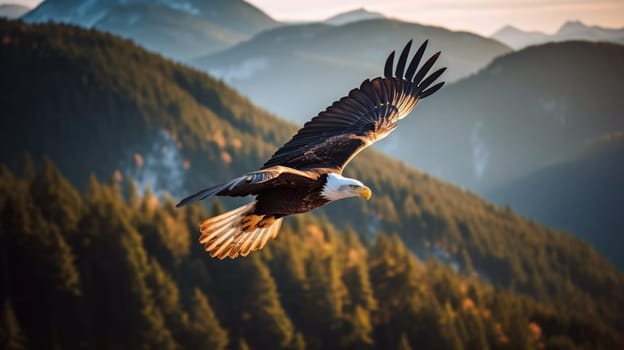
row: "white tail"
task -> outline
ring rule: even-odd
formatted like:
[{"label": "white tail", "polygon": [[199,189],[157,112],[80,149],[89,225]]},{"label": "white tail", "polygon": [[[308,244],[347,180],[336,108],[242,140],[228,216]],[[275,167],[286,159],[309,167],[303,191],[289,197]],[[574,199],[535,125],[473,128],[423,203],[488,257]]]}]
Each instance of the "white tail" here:
[{"label": "white tail", "polygon": [[255,206],[255,201],[246,205],[212,218],[206,220],[200,224],[201,235],[199,241],[212,256],[221,259],[226,257],[235,258],[240,255],[247,256],[250,252],[261,249],[264,247],[268,240],[277,237],[283,218],[269,221],[270,224],[262,225],[263,216],[257,216],[252,214]]}]

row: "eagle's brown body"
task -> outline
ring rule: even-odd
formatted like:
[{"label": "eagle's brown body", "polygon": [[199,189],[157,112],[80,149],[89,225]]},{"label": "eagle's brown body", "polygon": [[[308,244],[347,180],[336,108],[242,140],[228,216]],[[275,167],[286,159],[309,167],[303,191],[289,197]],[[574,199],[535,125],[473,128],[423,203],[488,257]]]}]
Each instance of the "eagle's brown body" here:
[{"label": "eagle's brown body", "polygon": [[[303,213],[320,207],[330,202],[320,194],[326,181],[327,175],[322,175],[316,180],[312,180],[304,186],[282,187],[260,192],[256,198],[256,204],[255,213],[262,215],[275,215],[277,218],[289,215]],[[292,206],[292,202],[298,202],[296,206]],[[286,202],[284,198],[290,198]]]},{"label": "eagle's brown body", "polygon": [[355,196],[370,198],[370,189],[357,180],[343,177],[341,173],[348,162],[367,146],[391,133],[398,125],[398,121],[411,112],[419,100],[432,94],[441,88],[443,83],[432,85],[445,69],[440,69],[427,76],[439,55],[439,51],[419,67],[427,42],[423,43],[407,66],[407,60],[411,46],[411,40],[398,58],[396,69],[393,73],[394,52],[389,56],[384,69],[384,77],[364,81],[359,88],[355,89],[305,124],[292,139],[275,152],[260,170],[249,173],[223,184],[206,189],[182,200],[178,207],[213,196],[239,196],[256,195],[255,201],[244,206],[205,221],[200,226],[201,232],[200,241],[211,254],[220,258],[243,256],[264,246],[268,240],[276,237],[283,217],[312,210],[335,200]]}]

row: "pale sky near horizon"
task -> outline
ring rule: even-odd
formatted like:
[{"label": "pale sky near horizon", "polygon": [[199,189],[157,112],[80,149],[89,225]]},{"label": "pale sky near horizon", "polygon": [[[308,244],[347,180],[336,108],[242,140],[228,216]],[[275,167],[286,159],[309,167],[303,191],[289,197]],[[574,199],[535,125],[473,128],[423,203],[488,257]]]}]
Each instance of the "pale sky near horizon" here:
[{"label": "pale sky near horizon", "polygon": [[[549,33],[555,32],[566,20],[580,20],[587,24],[619,28],[624,27],[624,0],[443,0],[439,1],[419,0],[322,0],[306,1],[280,0],[247,0],[274,18],[281,21],[305,21],[322,20],[335,14],[363,7],[371,11],[380,12],[387,16],[413,22],[441,26],[454,30],[466,30],[489,36],[495,31],[505,25],[510,24],[525,30],[537,30]],[[7,3],[18,3],[33,7],[42,0],[0,0],[0,4]]]}]

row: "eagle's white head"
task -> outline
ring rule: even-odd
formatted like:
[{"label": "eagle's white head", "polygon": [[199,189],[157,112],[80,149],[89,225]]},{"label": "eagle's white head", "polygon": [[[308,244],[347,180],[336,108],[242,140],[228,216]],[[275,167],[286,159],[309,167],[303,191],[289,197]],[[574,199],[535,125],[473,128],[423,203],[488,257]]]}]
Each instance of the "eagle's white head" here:
[{"label": "eagle's white head", "polygon": [[329,173],[327,177],[327,181],[320,194],[325,198],[331,201],[346,198],[360,196],[369,200],[372,193],[369,187],[366,186],[361,182],[355,179],[344,177],[338,174],[333,173]]}]

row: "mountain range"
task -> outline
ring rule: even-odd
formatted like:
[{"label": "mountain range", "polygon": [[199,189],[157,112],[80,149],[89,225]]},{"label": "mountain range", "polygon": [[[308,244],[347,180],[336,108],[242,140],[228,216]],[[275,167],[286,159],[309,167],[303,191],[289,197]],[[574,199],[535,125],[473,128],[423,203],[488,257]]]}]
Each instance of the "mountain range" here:
[{"label": "mountain range", "polygon": [[624,44],[624,28],[606,28],[598,26],[590,26],[586,25],[580,21],[568,21],[561,26],[558,31],[552,34],[548,34],[537,31],[525,31],[509,25],[500,29],[490,37],[504,43],[515,49],[521,49],[527,46],[552,42],[576,40],[599,41],[611,42]]},{"label": "mountain range", "polygon": [[253,100],[256,104],[292,121],[302,122],[315,115],[339,97],[344,95],[354,86],[358,86],[363,77],[373,77],[381,75],[381,69],[390,49],[404,46],[408,40],[413,39],[420,42],[430,38],[432,50],[443,50],[439,65],[449,67],[443,78],[450,82],[474,73],[489,63],[493,58],[511,51],[508,47],[496,41],[465,32],[456,32],[441,28],[383,18],[353,22],[338,26],[319,23],[311,23],[285,26],[263,32],[248,40],[216,54],[194,60],[193,65],[223,80]]},{"label": "mountain range", "polygon": [[624,45],[584,42],[579,41],[547,44],[532,47],[497,58],[479,73],[443,89],[416,112],[415,117],[406,119],[403,127],[397,130],[399,140],[384,140],[381,149],[442,178],[480,192],[532,173],[546,166],[571,159],[587,141],[624,128],[624,119],[620,118],[624,103],[618,96],[624,85]]},{"label": "mountain range", "polygon": [[263,30],[277,26],[279,23],[255,7],[241,0],[213,0],[209,1],[189,0],[156,1],[136,0],[111,1],[93,0],[86,1],[74,0],[46,0],[22,18],[29,23],[39,23],[49,21],[68,23],[110,32],[135,41],[148,49],[179,60],[185,60],[198,56],[216,52],[248,38]]},{"label": "mountain range", "polygon": [[[50,21],[74,24],[87,28],[93,28],[131,39],[147,49],[177,60],[191,64],[223,80],[264,108],[292,121],[303,122],[345,93],[364,76],[377,76],[390,48],[402,45],[410,39],[422,40],[431,39],[433,49],[445,51],[440,63],[449,67],[445,77],[449,82],[477,72],[495,57],[510,51],[508,47],[494,40],[465,32],[455,32],[439,27],[428,26],[386,18],[379,13],[358,9],[339,14],[319,23],[289,24],[284,25],[274,20],[255,7],[241,0],[230,1],[220,0],[203,1],[193,0],[158,1],[136,0],[113,1],[91,0],[84,2],[76,0],[46,0],[22,18],[29,23],[40,23]],[[296,76],[306,84],[290,83],[290,76]],[[327,87],[326,80],[329,75],[334,82]],[[302,102],[298,96],[310,96]]]}]

